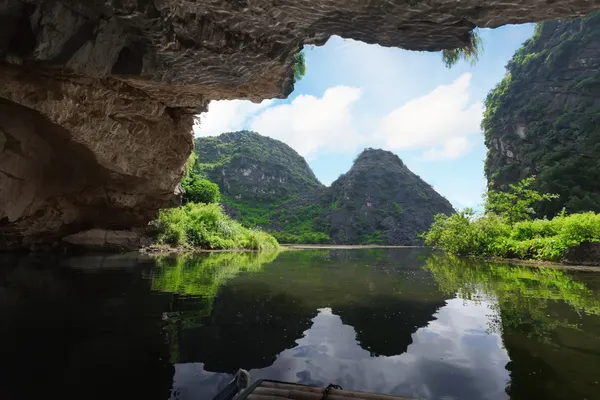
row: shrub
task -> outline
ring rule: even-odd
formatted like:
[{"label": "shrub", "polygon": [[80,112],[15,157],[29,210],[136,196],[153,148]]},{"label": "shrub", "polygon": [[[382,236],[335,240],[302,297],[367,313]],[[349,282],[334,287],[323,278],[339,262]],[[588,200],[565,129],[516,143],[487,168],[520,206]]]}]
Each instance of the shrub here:
[{"label": "shrub", "polygon": [[508,219],[494,214],[490,214],[483,216],[476,216],[472,210],[467,209],[448,217],[442,214],[436,215],[435,220],[430,229],[424,236],[427,245],[444,249],[449,253],[457,255],[471,255],[509,257],[555,261],[561,261],[567,249],[577,246],[585,242],[600,242],[600,215],[592,212],[569,215],[560,214],[551,220],[543,219],[517,222],[512,227]]},{"label": "shrub", "polygon": [[189,203],[181,207],[159,211],[159,216],[155,224],[155,238],[158,243],[187,247],[195,247],[207,249],[242,249],[265,250],[278,248],[278,243],[274,237],[262,231],[246,229],[223,212],[220,205],[213,204]]},{"label": "shrub", "polygon": [[196,179],[182,181],[182,186],[185,192],[182,199],[184,203],[203,203],[207,204],[212,203],[218,203],[220,200],[220,193],[218,185],[205,179],[195,178]]}]

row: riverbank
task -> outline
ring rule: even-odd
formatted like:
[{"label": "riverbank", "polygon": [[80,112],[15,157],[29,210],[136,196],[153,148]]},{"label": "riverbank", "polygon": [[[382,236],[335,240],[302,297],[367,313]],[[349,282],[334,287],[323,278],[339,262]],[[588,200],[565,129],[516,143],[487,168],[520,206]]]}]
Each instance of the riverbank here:
[{"label": "riverbank", "polygon": [[335,245],[303,244],[281,244],[282,247],[293,250],[312,249],[376,249],[380,249],[403,248],[425,248],[425,246],[411,246],[389,245]]}]

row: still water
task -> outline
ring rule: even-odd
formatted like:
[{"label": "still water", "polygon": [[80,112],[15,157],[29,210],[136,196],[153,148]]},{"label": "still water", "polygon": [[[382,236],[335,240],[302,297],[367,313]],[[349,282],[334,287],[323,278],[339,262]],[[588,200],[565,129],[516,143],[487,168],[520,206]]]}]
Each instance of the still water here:
[{"label": "still water", "polygon": [[432,399],[600,399],[600,272],[532,268],[454,259],[422,249],[292,250],[277,254],[217,253],[186,257],[147,257],[139,255],[66,257],[34,256],[1,256],[0,261],[0,399],[58,398],[147,399],[211,399],[239,367],[249,370],[253,378],[268,378],[315,385],[340,384],[343,388]]}]

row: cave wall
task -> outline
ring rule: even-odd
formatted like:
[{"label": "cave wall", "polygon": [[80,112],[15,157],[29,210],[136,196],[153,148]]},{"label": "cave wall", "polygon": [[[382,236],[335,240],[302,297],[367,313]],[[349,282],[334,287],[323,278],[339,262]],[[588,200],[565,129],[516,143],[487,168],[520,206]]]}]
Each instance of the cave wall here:
[{"label": "cave wall", "polygon": [[381,45],[432,51],[468,44],[472,28],[578,16],[600,7],[599,2],[578,0],[529,0],[513,2],[470,0],[391,1],[311,0],[5,0],[0,3],[0,213],[0,249],[29,248],[39,243],[54,244],[67,235],[94,228],[119,230],[146,224],[159,208],[173,204],[184,164],[193,147],[191,130],[193,115],[203,111],[212,99],[261,99],[287,96],[293,90],[292,57],[305,44],[322,44],[333,34]]}]

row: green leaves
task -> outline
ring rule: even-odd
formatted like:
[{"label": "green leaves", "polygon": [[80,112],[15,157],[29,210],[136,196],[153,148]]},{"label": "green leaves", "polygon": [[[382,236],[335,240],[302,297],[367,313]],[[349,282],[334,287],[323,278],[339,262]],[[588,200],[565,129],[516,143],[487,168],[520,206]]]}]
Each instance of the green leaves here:
[{"label": "green leaves", "polygon": [[207,204],[219,202],[221,197],[218,185],[205,179],[195,178],[191,180],[182,181],[182,186],[185,191],[183,198],[183,203],[203,203]]},{"label": "green leaves", "polygon": [[211,204],[190,203],[174,209],[161,210],[155,224],[155,238],[158,243],[191,248],[216,249],[250,249],[257,250],[278,249],[278,243],[274,237],[257,229],[247,229],[222,212],[220,204]]},{"label": "green leaves", "polygon": [[482,216],[476,216],[472,210],[466,209],[448,217],[442,214],[438,214],[430,229],[424,236],[427,245],[443,249],[451,254],[458,255],[493,256],[497,257],[561,261],[567,249],[577,246],[585,242],[600,242],[600,215],[592,212],[569,215],[562,214],[550,220],[546,219],[529,220],[521,221],[511,225],[506,218],[492,213]]},{"label": "green leaves", "polygon": [[510,225],[520,221],[529,220],[535,212],[533,207],[537,202],[550,200],[559,198],[558,194],[551,194],[547,193],[543,194],[529,188],[535,181],[535,175],[522,180],[516,184],[511,184],[508,191],[501,191],[489,190],[486,196],[485,208],[487,212],[495,213],[505,218]]},{"label": "green leaves", "polygon": [[303,51],[298,53],[294,55],[293,65],[294,79],[294,83],[298,82],[300,80],[305,76],[306,72],[306,68],[305,57]]},{"label": "green leaves", "polygon": [[478,31],[470,32],[470,40],[469,44],[461,48],[453,49],[448,49],[442,50],[442,59],[447,68],[453,67],[458,61],[463,60],[468,62],[472,65],[476,64],[479,59],[479,56],[483,53],[482,41]]}]

